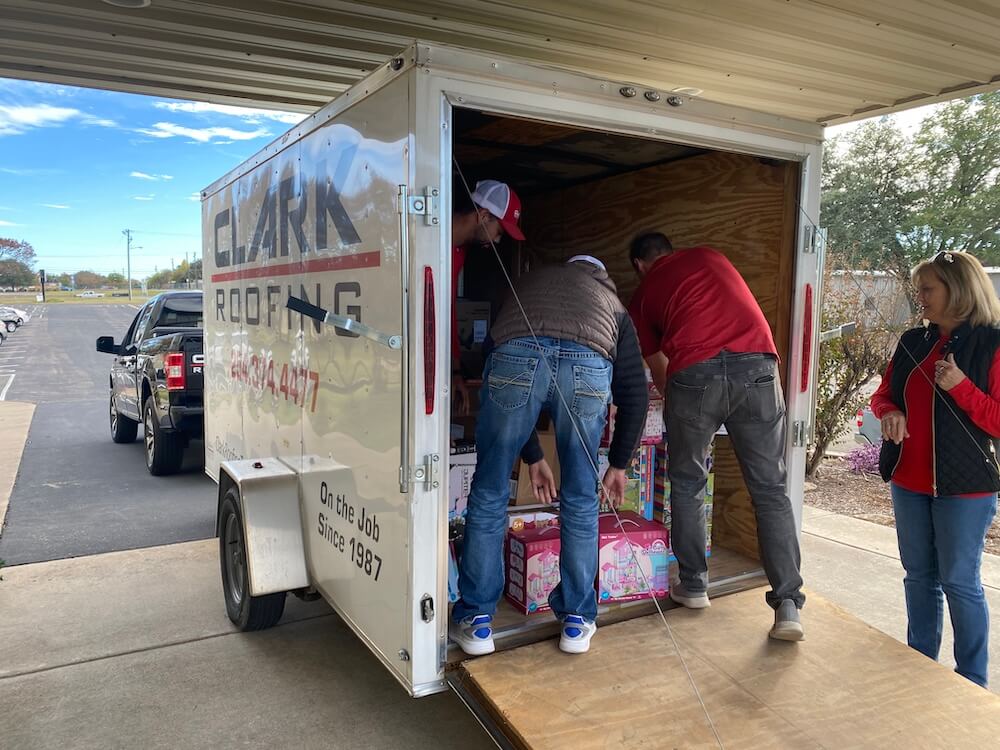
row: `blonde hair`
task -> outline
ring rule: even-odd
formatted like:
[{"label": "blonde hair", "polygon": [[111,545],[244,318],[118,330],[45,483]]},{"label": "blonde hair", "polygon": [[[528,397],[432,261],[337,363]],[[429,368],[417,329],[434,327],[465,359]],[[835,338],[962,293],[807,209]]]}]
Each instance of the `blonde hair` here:
[{"label": "blonde hair", "polygon": [[948,290],[947,314],[956,320],[967,321],[971,326],[994,325],[1000,324],[1000,300],[989,277],[977,257],[965,252],[943,251],[917,265],[911,272],[911,281],[916,285],[928,273],[933,273]]}]

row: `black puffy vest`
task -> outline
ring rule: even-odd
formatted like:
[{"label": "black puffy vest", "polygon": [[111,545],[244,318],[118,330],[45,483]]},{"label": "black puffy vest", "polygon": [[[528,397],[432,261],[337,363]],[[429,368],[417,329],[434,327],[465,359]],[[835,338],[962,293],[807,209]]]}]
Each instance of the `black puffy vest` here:
[{"label": "black puffy vest", "polygon": [[[1000,474],[992,448],[993,437],[979,428],[945,391],[935,386],[933,411],[936,496],[943,496],[995,492],[1000,490]],[[954,330],[944,351],[954,355],[956,363],[974,385],[989,394],[989,374],[995,353],[1000,345],[1000,328],[985,326],[972,327],[966,323]],[[940,337],[937,326],[933,324],[926,328],[915,328],[903,334],[893,356],[890,386],[893,401],[906,414],[904,394],[907,379],[916,368],[935,348]],[[883,480],[889,481],[900,459],[902,446],[883,440],[880,456],[880,472]],[[924,377],[916,372],[913,377]]]}]

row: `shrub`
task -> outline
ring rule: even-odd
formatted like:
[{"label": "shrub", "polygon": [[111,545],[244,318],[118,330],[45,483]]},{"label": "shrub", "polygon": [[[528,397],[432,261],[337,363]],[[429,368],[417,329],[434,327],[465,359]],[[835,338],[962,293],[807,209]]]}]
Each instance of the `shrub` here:
[{"label": "shrub", "polygon": [[848,453],[846,459],[853,473],[864,474],[873,474],[878,473],[879,461],[880,445],[867,445],[856,448]]}]

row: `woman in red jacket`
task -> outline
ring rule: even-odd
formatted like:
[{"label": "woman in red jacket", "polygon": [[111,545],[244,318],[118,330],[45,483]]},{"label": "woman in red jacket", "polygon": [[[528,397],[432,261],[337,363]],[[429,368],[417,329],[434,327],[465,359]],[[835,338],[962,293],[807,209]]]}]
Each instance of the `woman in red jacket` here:
[{"label": "woman in red jacket", "polygon": [[943,623],[943,601],[947,597],[953,630],[956,671],[981,686],[987,686],[988,666],[989,611],[979,576],[985,536],[996,512],[1000,474],[991,441],[1000,435],[1000,303],[990,280],[977,258],[965,253],[943,252],[917,266],[912,273],[918,303],[927,324],[903,334],[880,386],[872,398],[872,410],[881,421],[883,441],[879,464],[882,476],[891,485],[907,608],[909,646],[936,660],[939,654]]}]

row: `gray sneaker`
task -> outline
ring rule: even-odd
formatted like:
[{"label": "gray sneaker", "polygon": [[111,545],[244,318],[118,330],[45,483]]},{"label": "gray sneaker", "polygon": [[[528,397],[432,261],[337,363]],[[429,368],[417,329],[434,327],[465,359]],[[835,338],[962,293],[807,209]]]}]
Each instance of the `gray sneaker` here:
[{"label": "gray sneaker", "polygon": [[787,641],[801,641],[804,637],[804,632],[800,620],[799,611],[793,600],[787,599],[782,601],[775,611],[775,622],[769,633],[769,638]]},{"label": "gray sneaker", "polygon": [[675,602],[685,607],[693,609],[702,609],[712,606],[706,592],[689,592],[679,580],[671,581],[669,593],[670,598]]}]

